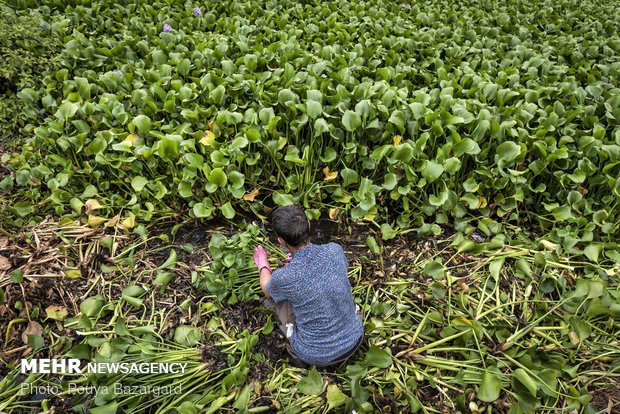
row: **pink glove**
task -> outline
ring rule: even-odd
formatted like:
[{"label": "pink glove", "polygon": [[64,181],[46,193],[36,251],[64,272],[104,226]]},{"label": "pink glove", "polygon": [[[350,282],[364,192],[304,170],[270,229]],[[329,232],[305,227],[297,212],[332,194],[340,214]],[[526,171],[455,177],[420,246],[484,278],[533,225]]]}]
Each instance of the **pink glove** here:
[{"label": "pink glove", "polygon": [[285,266],[289,264],[291,262],[292,258],[292,257],[291,253],[288,253],[284,262],[285,264]]},{"label": "pink glove", "polygon": [[263,268],[267,268],[271,273],[271,269],[268,260],[268,255],[263,246],[259,244],[259,246],[255,248],[253,256],[254,261],[258,269],[259,273],[262,269]]}]

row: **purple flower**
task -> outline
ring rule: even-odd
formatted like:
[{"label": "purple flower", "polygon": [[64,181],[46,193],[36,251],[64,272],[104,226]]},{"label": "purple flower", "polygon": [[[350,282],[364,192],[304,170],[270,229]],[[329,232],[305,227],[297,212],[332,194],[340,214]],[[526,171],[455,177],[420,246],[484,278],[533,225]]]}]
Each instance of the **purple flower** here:
[{"label": "purple flower", "polygon": [[122,70],[118,69],[115,69],[114,72],[116,72],[118,74],[119,78],[121,78],[122,79],[124,74],[123,74]]},{"label": "purple flower", "polygon": [[172,28],[168,23],[165,23],[163,27],[163,32],[167,33],[171,32]]},{"label": "purple flower", "polygon": [[410,9],[411,8],[411,4],[409,3],[405,3],[402,7],[406,9]]},{"label": "purple flower", "polygon": [[199,7],[195,7],[193,10],[193,12],[196,17],[200,17],[202,16],[202,12],[200,8]]}]

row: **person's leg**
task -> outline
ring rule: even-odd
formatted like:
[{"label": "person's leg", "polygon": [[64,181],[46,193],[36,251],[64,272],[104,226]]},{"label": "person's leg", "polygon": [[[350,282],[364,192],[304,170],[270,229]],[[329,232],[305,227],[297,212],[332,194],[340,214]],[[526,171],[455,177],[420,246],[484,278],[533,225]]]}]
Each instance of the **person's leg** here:
[{"label": "person's leg", "polygon": [[288,340],[292,334],[292,330],[294,326],[295,322],[295,317],[293,311],[292,306],[289,302],[285,300],[275,304],[275,312],[278,322],[278,326]]},{"label": "person's leg", "polygon": [[292,366],[300,368],[306,368],[309,366],[303,360],[296,355],[292,349],[289,341],[295,322],[295,318],[292,307],[288,301],[283,301],[276,304],[271,300],[269,300],[273,305],[277,320],[277,324],[285,339],[286,349],[290,357],[289,361]]}]

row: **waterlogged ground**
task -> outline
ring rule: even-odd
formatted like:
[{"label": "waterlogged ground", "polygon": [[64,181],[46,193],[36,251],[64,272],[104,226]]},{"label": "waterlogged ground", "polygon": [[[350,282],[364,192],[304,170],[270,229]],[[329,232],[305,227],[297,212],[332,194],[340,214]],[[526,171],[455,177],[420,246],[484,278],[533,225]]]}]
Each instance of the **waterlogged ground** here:
[{"label": "waterlogged ground", "polygon": [[[3,235],[0,240],[3,300],[0,306],[0,331],[3,335],[0,391],[5,399],[3,410],[10,412],[38,412],[43,408],[62,413],[74,406],[93,413],[97,404],[109,411],[146,412],[168,407],[179,412],[190,406],[202,410],[241,410],[239,401],[252,412],[323,412],[328,406],[337,412],[355,407],[372,412],[478,412],[506,412],[517,403],[529,403],[539,411],[583,405],[588,412],[613,412],[620,404],[617,375],[620,344],[615,333],[619,316],[599,308],[608,295],[617,293],[618,285],[584,285],[580,275],[585,269],[565,261],[551,262],[540,268],[534,258],[547,253],[502,247],[493,249],[488,238],[480,232],[472,235],[485,250],[477,253],[456,251],[454,236],[432,238],[403,235],[377,244],[381,253],[372,253],[365,240],[374,228],[352,223],[340,223],[325,219],[314,224],[313,242],[336,241],[344,245],[351,265],[350,277],[356,300],[362,307],[367,341],[352,359],[336,368],[314,371],[290,365],[281,337],[273,329],[272,314],[261,306],[256,273],[239,273],[237,281],[218,290],[216,278],[209,286],[199,284],[197,275],[217,267],[218,249],[210,243],[216,234],[225,235],[235,256],[245,249],[245,259],[250,260],[251,245],[230,237],[253,232],[234,232],[229,224],[209,226],[193,222],[162,222],[146,241],[118,235],[110,228],[95,229],[47,221],[14,237]],[[187,386],[193,392],[179,400],[159,398],[154,406],[120,397],[110,403],[76,394],[18,396],[13,392],[20,383],[44,381],[14,374],[20,357],[64,357],[80,349],[79,358],[103,360],[149,360],[131,353],[127,346],[148,340],[159,343],[154,362],[166,352],[180,352],[204,374],[205,386],[195,387],[179,378],[152,377],[146,382],[133,376],[85,380],[98,386],[159,384]],[[84,306],[85,299],[99,295],[104,304],[97,314]],[[142,286],[136,307],[128,297],[127,286]],[[162,268],[172,275],[163,288],[161,281]],[[91,325],[74,319],[88,313]],[[486,393],[497,394],[493,402],[485,403]],[[180,334],[188,326],[199,331]],[[529,400],[518,394],[531,392]]]}]

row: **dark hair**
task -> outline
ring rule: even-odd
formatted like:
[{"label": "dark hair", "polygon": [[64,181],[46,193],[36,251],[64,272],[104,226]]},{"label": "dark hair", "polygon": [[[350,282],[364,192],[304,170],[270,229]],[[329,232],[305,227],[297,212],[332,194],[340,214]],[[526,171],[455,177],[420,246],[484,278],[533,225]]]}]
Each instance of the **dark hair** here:
[{"label": "dark hair", "polygon": [[303,209],[297,205],[291,205],[287,206],[283,206],[276,209],[272,217],[272,226],[278,236],[282,238],[286,243],[293,247],[297,247],[301,245],[309,242],[310,234],[309,222]]}]

